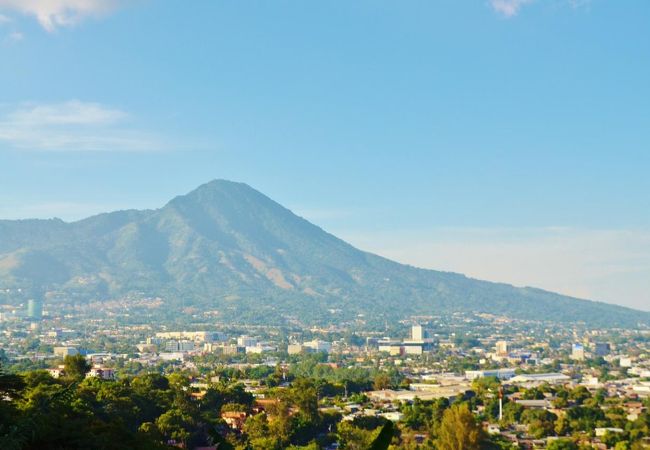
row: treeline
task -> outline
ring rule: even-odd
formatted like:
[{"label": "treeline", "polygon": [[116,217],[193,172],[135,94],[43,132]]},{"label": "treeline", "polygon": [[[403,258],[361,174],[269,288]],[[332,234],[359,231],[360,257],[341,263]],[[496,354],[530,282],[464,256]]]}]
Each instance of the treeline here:
[{"label": "treeline", "polygon": [[[503,418],[499,421],[498,380],[491,378],[476,379],[470,392],[451,403],[446,399],[395,404],[393,413],[401,415],[401,420],[395,425],[382,416],[357,415],[344,417],[355,406],[372,410],[372,405],[364,393],[367,389],[398,387],[407,382],[394,370],[336,368],[322,363],[318,354],[285,367],[251,367],[240,370],[224,367],[199,380],[193,380],[193,374],[178,372],[168,374],[144,373],[112,381],[85,376],[90,368],[85,359],[78,355],[64,360],[64,376],[55,379],[45,369],[16,374],[0,373],[0,450],[35,449],[145,449],[186,448],[215,445],[221,450],[321,449],[337,441],[342,449],[408,449],[468,450],[512,448],[510,443],[484,433],[480,422],[498,423],[503,429],[525,424],[529,436],[540,439],[559,437],[549,448],[579,449],[581,442],[590,441],[596,427],[620,427],[623,432],[607,434],[603,439],[606,444],[619,450],[643,448],[643,440],[650,435],[650,415],[645,411],[634,421],[628,421],[623,399],[607,397],[604,391],[591,392],[583,387],[570,388],[547,386],[520,390],[512,386],[504,386]],[[510,398],[516,396],[525,399],[552,398],[555,413],[542,409],[527,409]],[[261,384],[263,395],[255,399],[244,387],[242,380],[253,378]]]},{"label": "treeline", "polygon": [[[219,449],[279,449],[296,447],[319,448],[323,444],[337,440],[336,425],[340,419],[340,414],[319,411],[319,385],[309,378],[295,378],[289,387],[279,388],[281,374],[276,371],[267,374],[270,403],[266,402],[262,413],[253,397],[235,377],[222,372],[220,380],[200,389],[192,388],[192,377],[184,373],[173,373],[166,376],[154,373],[144,374],[113,381],[85,376],[90,367],[81,355],[65,359],[64,377],[54,379],[45,369],[32,371],[19,375],[0,372],[0,446],[3,450],[26,449],[133,449],[194,448],[198,446],[217,445]],[[223,413],[241,413],[245,420],[240,430],[233,429],[222,418]]]},{"label": "treeline", "polygon": [[85,377],[88,367],[84,359],[67,357],[65,363],[65,378],[54,379],[47,371],[39,370],[28,372],[23,375],[0,374],[0,394],[5,398],[0,403],[0,448],[7,450],[24,449],[149,449],[169,448],[167,444],[179,443],[188,448],[218,441],[220,437],[219,430],[222,425],[218,413],[224,404],[252,404],[252,397],[239,385],[210,387],[204,401],[198,402],[192,398],[188,378],[180,374],[169,375],[149,374],[117,381],[101,380],[95,377]]},{"label": "treeline", "polygon": [[[344,422],[332,396],[339,398],[347,383],[352,390],[365,389],[373,384],[373,379],[362,380],[362,374],[355,371],[337,370],[328,374],[331,381],[300,376],[296,372],[309,369],[311,362],[287,375],[278,368],[246,375],[256,375],[266,382],[265,399],[257,402],[239,381],[239,374],[228,370],[219,371],[219,380],[198,388],[193,385],[191,375],[179,372],[166,375],[148,373],[112,381],[86,376],[90,367],[82,356],[65,358],[64,376],[55,379],[46,370],[36,370],[20,374],[0,373],[0,446],[3,450],[60,449],[137,449],[194,448],[198,446],[216,445],[220,450],[320,449],[336,441],[345,449],[424,448],[432,448],[435,439],[436,448],[453,450],[458,447],[445,446],[445,442],[461,442],[465,450],[478,449],[485,437],[466,404],[435,406],[434,433],[427,436],[427,442],[416,443],[411,429],[398,426],[381,417],[361,417]],[[230,426],[223,417],[242,417],[241,426]],[[368,400],[362,393],[352,394],[352,399],[363,403]],[[391,373],[374,382],[391,383]]]},{"label": "treeline", "polygon": [[[650,437],[650,414],[647,409],[650,405],[650,399],[646,399],[642,413],[634,420],[628,420],[628,413],[625,407],[626,397],[609,397],[604,389],[599,389],[592,392],[584,386],[578,386],[571,388],[546,384],[526,389],[521,389],[515,386],[504,386],[503,416],[499,422],[499,400],[495,394],[499,389],[500,383],[494,376],[474,380],[472,388],[475,394],[469,401],[473,409],[482,411],[479,419],[498,424],[506,428],[517,424],[526,425],[528,434],[535,439],[558,438],[548,449],[593,449],[589,443],[581,447],[579,443],[593,439],[597,428],[605,428],[620,429],[620,432],[608,432],[601,439],[608,447],[618,450],[639,450],[648,448],[645,439]],[[526,409],[522,404],[509,400],[517,396],[524,400],[535,400],[550,399],[552,412],[546,409]]]}]

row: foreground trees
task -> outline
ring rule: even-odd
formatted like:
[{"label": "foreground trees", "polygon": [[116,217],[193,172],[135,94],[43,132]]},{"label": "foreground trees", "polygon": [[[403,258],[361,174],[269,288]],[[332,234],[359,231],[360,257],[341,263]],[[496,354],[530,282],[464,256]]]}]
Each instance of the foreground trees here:
[{"label": "foreground trees", "polygon": [[460,405],[454,405],[445,411],[441,422],[436,441],[436,446],[438,450],[478,450],[483,439],[482,432],[473,415],[465,403]]},{"label": "foreground trees", "polygon": [[[178,372],[167,375],[151,373],[111,381],[85,376],[88,366],[82,357],[66,359],[68,376],[54,380],[46,370],[37,370],[21,375],[0,374],[0,450],[35,449],[165,449],[218,445],[219,450],[318,449],[338,441],[341,449],[470,450],[511,448],[510,444],[494,436],[485,437],[479,424],[484,418],[495,419],[490,407],[495,387],[488,382],[475,384],[477,391],[483,392],[484,398],[469,395],[450,405],[448,400],[422,401],[418,399],[398,406],[403,418],[395,424],[378,415],[359,415],[342,420],[340,409],[351,401],[358,403],[367,409],[374,408],[362,393],[344,397],[334,385],[321,378],[294,376],[289,384],[281,386],[270,382],[257,401],[234,377],[197,388],[190,373]],[[604,411],[581,391],[564,391],[571,403],[560,417],[543,410],[524,409],[522,405],[512,402],[505,403],[502,425],[526,424],[531,435],[541,438],[556,435],[561,438],[550,443],[548,449],[574,449],[594,426],[619,426],[624,431],[603,437],[609,448],[635,450],[642,448],[642,439],[650,434],[650,414],[644,412],[634,421],[625,420],[624,410],[612,404]],[[483,403],[484,417],[476,417],[469,408]],[[276,378],[276,370],[260,370],[260,376]],[[370,382],[359,377],[359,386]]]},{"label": "foreground trees", "polygon": [[64,368],[65,376],[72,380],[79,381],[83,380],[88,372],[90,371],[91,367],[90,365],[82,355],[78,354],[74,355],[69,355],[65,356],[64,361]]}]

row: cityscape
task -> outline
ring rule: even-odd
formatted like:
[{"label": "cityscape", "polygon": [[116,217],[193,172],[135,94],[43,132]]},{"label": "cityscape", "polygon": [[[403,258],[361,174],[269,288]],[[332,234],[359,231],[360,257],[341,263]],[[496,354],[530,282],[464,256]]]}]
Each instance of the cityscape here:
[{"label": "cityscape", "polygon": [[[41,371],[52,377],[54,386],[71,378],[70,365],[75,357],[87,362],[79,386],[98,387],[97,383],[129,384],[152,375],[164,375],[182,385],[182,396],[200,405],[201,401],[225,390],[238,390],[238,400],[210,411],[224,444],[257,448],[285,447],[311,443],[312,448],[370,448],[377,427],[390,420],[400,432],[390,440],[395,448],[434,448],[441,421],[440,413],[453,405],[467,405],[487,443],[495,448],[571,448],[569,442],[584,448],[644,448],[650,396],[650,329],[595,329],[579,323],[569,327],[542,320],[535,322],[482,313],[411,317],[382,329],[369,327],[363,318],[326,327],[301,325],[261,326],[219,322],[207,311],[198,311],[184,329],[155,324],[150,318],[155,299],[130,308],[117,303],[99,313],[95,307],[58,306],[36,298],[22,304],[2,307],[2,358],[4,367],[21,371]],[[270,431],[281,426],[277,402],[286,401],[290,418],[303,417],[308,400],[313,423],[305,430],[286,423],[286,436],[272,438],[255,434],[261,420]],[[167,445],[183,446],[209,440],[189,422],[180,421],[168,429]],[[312,399],[287,398],[298,385]]]}]

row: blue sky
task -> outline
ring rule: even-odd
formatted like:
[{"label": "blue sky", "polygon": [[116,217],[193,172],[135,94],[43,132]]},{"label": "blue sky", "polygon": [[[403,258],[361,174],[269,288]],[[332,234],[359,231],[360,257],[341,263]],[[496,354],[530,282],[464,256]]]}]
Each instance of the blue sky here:
[{"label": "blue sky", "polygon": [[650,2],[601,0],[369,1],[306,1],[0,0],[0,218],[59,217],[71,220],[109,209],[156,207],[212,178],[244,181],[307,218],[364,249],[420,266],[462,272],[475,277],[533,286],[650,310]]}]

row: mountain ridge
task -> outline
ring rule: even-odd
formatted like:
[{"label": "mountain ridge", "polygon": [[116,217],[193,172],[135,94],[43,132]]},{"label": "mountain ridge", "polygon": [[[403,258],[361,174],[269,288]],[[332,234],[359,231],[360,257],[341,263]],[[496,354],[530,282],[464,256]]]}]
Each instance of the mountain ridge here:
[{"label": "mountain ridge", "polygon": [[597,325],[637,326],[650,324],[650,313],[613,305],[565,296],[536,288],[515,286],[472,279],[461,274],[424,269],[398,263],[358,249],[294,213],[246,184],[214,179],[186,194],[175,197],[159,209],[114,211],[71,222],[55,219],[10,221],[0,220],[0,288],[26,287],[32,290],[47,290],[84,299],[104,299],[136,295],[161,296],[171,305],[182,303],[219,309],[227,316],[250,318],[261,312],[271,317],[284,317],[296,314],[318,321],[332,320],[330,310],[341,310],[348,319],[360,314],[399,318],[414,314],[445,314],[468,311],[500,314],[528,320],[543,318],[564,322],[583,321]]}]

